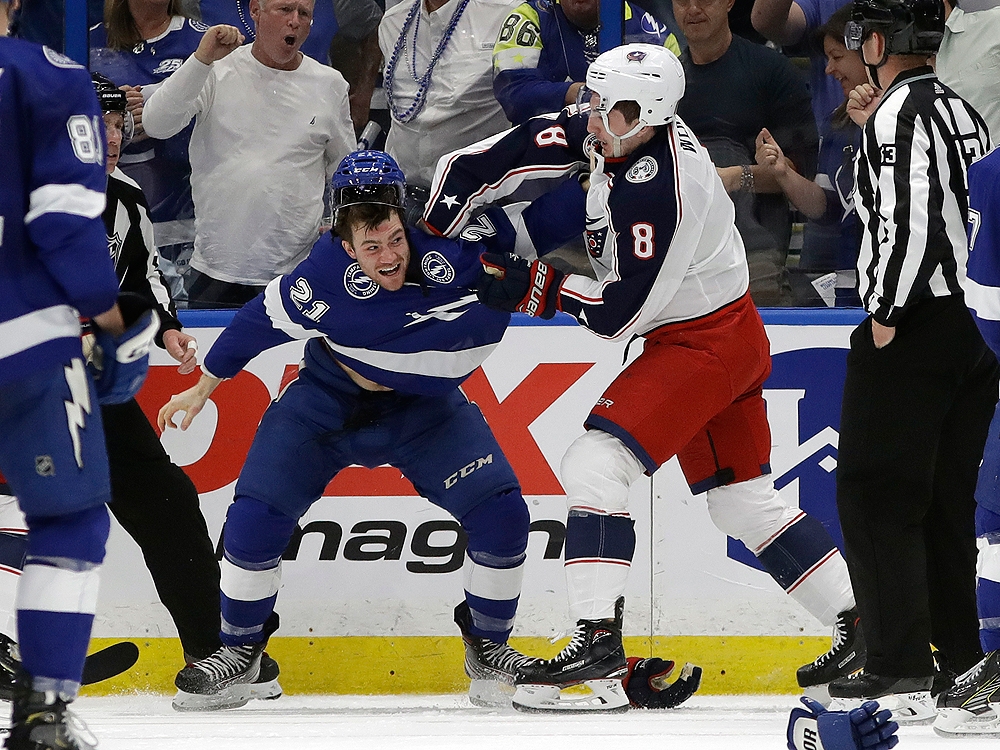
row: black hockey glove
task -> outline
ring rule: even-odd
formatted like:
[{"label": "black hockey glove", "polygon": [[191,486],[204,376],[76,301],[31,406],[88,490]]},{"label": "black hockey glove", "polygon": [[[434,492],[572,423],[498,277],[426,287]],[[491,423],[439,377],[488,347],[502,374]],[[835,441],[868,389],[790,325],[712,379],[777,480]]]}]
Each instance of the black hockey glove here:
[{"label": "black hockey glove", "polygon": [[484,270],[479,279],[477,293],[479,301],[491,308],[511,312],[520,312],[550,320],[559,308],[559,289],[565,275],[551,266],[538,260],[530,262],[512,253],[501,254],[486,252],[480,257]]},{"label": "black hockey glove", "polygon": [[700,685],[702,669],[688,663],[684,665],[678,678],[672,683],[668,682],[674,668],[674,662],[655,657],[644,659],[628,657],[628,672],[622,684],[633,707],[654,709],[673,708],[681,704],[693,695]]},{"label": "black hockey glove", "polygon": [[789,750],[891,750],[898,742],[898,724],[891,720],[891,711],[880,708],[878,701],[866,701],[861,707],[846,711],[826,711],[819,702],[803,696],[801,700],[809,710],[796,707],[791,711],[787,732],[787,746]]},{"label": "black hockey glove", "polygon": [[103,405],[124,403],[132,398],[142,386],[148,371],[149,350],[159,329],[159,319],[144,298],[134,293],[119,294],[118,305],[127,329],[117,337],[99,328],[95,323],[91,322],[92,347],[87,357],[87,368],[94,381],[99,403]]}]

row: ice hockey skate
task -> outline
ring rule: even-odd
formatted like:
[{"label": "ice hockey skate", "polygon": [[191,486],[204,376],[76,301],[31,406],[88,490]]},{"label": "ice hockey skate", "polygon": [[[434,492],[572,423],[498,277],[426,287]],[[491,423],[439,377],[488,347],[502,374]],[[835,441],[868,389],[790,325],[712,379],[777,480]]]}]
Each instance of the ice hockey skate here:
[{"label": "ice hockey skate", "polygon": [[[622,678],[627,674],[628,668],[621,636],[624,598],[619,596],[615,606],[615,616],[605,620],[579,620],[569,643],[556,657],[527,666],[520,670],[515,682],[516,688],[512,703],[517,710],[543,712],[588,711],[616,712],[629,710],[629,699],[622,684]],[[589,693],[563,693],[564,689],[582,685],[589,689]]]},{"label": "ice hockey skate", "polygon": [[831,681],[828,686],[831,702],[829,707],[830,711],[847,711],[859,707],[867,700],[877,700],[882,708],[892,711],[892,719],[901,725],[920,725],[933,723],[936,715],[936,709],[930,692],[934,677],[918,678],[905,678],[885,677],[862,671],[847,676]]},{"label": "ice hockey skate", "polygon": [[22,672],[14,686],[13,696],[12,725],[4,744],[6,750],[94,750],[97,746],[97,740],[82,721],[68,709],[68,702],[59,697],[55,692],[41,692],[33,691],[27,681],[27,676]]},{"label": "ice hockey skate", "polygon": [[995,650],[990,652],[969,671],[957,678],[956,683],[951,689],[939,695],[937,699],[937,715],[933,727],[937,734],[944,737],[1000,737],[1000,651]]},{"label": "ice hockey skate", "polygon": [[831,648],[812,662],[799,668],[796,674],[798,685],[804,689],[804,694],[826,705],[831,701],[827,686],[832,680],[846,676],[863,668],[865,664],[867,653],[864,636],[857,609],[854,608],[840,613],[834,626]]},{"label": "ice hockey skate", "polygon": [[474,635],[471,631],[471,615],[467,602],[463,601],[455,607],[454,618],[461,631],[465,647],[465,672],[470,679],[469,700],[474,705],[482,707],[506,707],[511,705],[511,699],[514,693],[514,681],[519,669],[538,663],[540,659],[524,655],[505,643],[499,643]]}]

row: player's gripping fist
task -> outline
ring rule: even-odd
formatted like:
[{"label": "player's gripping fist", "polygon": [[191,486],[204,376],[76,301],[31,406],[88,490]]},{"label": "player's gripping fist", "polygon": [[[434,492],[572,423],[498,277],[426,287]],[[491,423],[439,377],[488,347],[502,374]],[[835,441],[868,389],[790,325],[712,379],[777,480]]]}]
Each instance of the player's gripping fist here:
[{"label": "player's gripping fist", "polygon": [[87,367],[94,381],[99,403],[103,405],[124,403],[133,397],[141,387],[148,371],[149,350],[159,329],[159,320],[146,300],[137,294],[123,293],[118,297],[118,305],[125,327],[124,332],[117,336],[100,328],[96,323],[92,324],[93,344],[88,356]]},{"label": "player's gripping fist", "polygon": [[546,319],[552,318],[558,309],[558,293],[564,274],[551,266],[538,260],[530,262],[512,253],[501,254],[486,252],[480,257],[484,270],[479,279],[477,293],[479,301],[491,308],[511,312],[520,312]]},{"label": "player's gripping fist", "polygon": [[891,720],[890,710],[881,710],[877,701],[866,701],[861,707],[846,711],[831,712],[826,710],[817,701],[803,696],[801,700],[809,710],[798,708],[792,710],[787,731],[787,745],[790,750],[891,750],[898,742],[898,724]]},{"label": "player's gripping fist", "polygon": [[668,682],[674,668],[674,662],[655,657],[644,659],[628,657],[628,672],[623,680],[623,685],[632,707],[656,709],[676,707],[692,696],[700,685],[702,669],[689,663],[685,664],[679,677],[672,683]]}]

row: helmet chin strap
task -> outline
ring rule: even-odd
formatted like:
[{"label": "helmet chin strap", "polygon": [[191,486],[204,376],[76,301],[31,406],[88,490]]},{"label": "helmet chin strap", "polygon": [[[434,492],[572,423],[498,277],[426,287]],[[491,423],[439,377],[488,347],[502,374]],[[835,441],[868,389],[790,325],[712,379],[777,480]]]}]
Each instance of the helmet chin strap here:
[{"label": "helmet chin strap", "polygon": [[880,90],[882,88],[879,82],[878,70],[885,65],[888,60],[889,55],[888,50],[888,38],[884,49],[880,62],[873,64],[868,62],[864,53],[863,48],[858,49],[858,53],[861,58],[863,64],[867,70],[870,81],[874,87]]},{"label": "helmet chin strap", "polygon": [[622,141],[637,134],[645,127],[645,123],[640,118],[634,127],[624,134],[618,135],[613,132],[609,124],[608,119],[607,112],[601,112],[601,118],[605,129],[612,137],[612,157],[617,158],[622,158],[621,147]]}]

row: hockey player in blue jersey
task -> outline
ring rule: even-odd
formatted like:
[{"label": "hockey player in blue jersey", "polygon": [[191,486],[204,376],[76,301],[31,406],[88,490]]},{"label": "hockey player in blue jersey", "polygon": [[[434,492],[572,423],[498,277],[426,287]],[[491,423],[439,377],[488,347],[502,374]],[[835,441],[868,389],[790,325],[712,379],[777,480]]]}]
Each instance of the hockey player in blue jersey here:
[{"label": "hockey player in blue jersey", "polygon": [[[17,595],[17,618],[23,671],[14,690],[11,729],[4,746],[12,750],[91,750],[94,740],[66,710],[79,688],[97,600],[99,573],[108,532],[109,473],[98,404],[130,398],[142,383],[157,323],[148,307],[117,305],[118,288],[101,219],[105,181],[102,115],[87,71],[61,55],[31,43],[0,37],[0,263],[0,467],[26,516],[28,547]],[[93,363],[85,365],[81,341],[80,315],[92,317],[97,327]],[[6,1],[0,0],[0,36],[6,27]]]},{"label": "hockey player in blue jersey", "polygon": [[[421,495],[458,518],[468,536],[463,602],[454,611],[466,645],[466,671],[473,680],[470,695],[474,702],[492,702],[499,683],[512,684],[515,669],[532,661],[507,645],[520,593],[529,521],[518,480],[478,408],[458,388],[499,343],[511,317],[478,304],[473,286],[480,272],[479,254],[489,248],[513,248],[516,238],[558,245],[567,237],[542,238],[543,206],[531,205],[512,224],[505,212],[495,208],[456,241],[431,237],[403,225],[404,177],[394,161],[381,151],[361,151],[344,158],[332,180],[336,235],[324,234],[304,261],[243,307],[207,353],[198,385],[172,398],[159,412],[160,429],[172,427],[175,413],[186,412],[180,427],[185,430],[223,379],[235,376],[254,356],[271,347],[297,339],[307,341],[298,379],[284,390],[265,412],[241,474],[226,519],[222,568],[222,649],[179,673],[177,709],[202,710],[244,705],[268,638],[279,622],[273,610],[280,581],[280,560],[298,520],[340,470],[355,463],[371,467],[390,464],[400,469]],[[582,192],[575,182],[567,188],[575,192],[582,221]]]},{"label": "hockey player in blue jersey", "polygon": [[[975,493],[976,503],[975,523],[978,546],[976,599],[980,625],[980,641],[985,657],[957,680],[955,686],[937,696],[934,730],[940,735],[950,737],[975,736],[1000,738],[1000,406],[998,406],[990,426]],[[968,172],[969,200],[969,251],[966,280],[963,285],[966,302],[984,339],[993,352],[1000,355],[1000,147],[995,149],[970,166]]]}]

